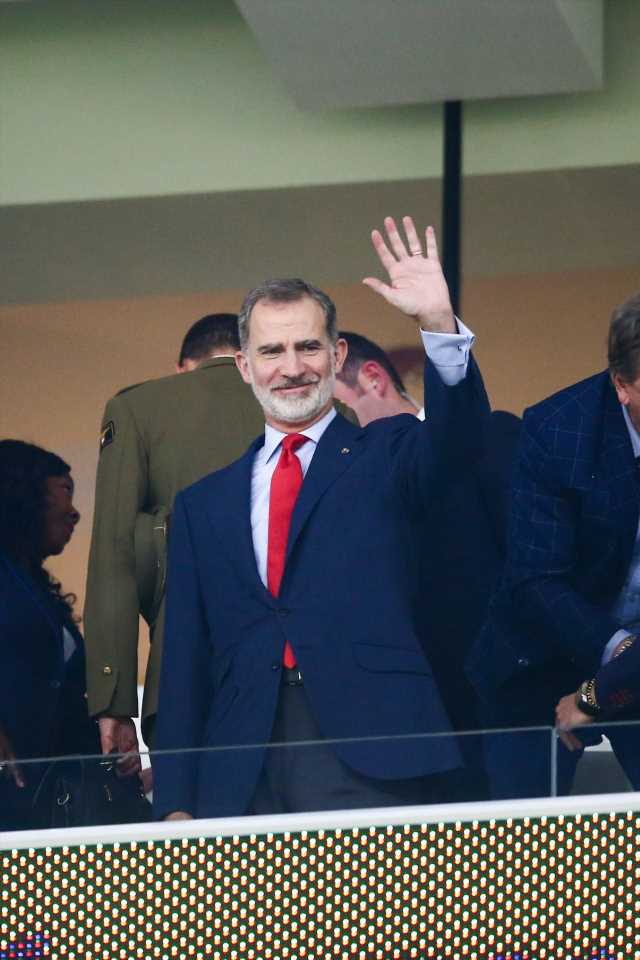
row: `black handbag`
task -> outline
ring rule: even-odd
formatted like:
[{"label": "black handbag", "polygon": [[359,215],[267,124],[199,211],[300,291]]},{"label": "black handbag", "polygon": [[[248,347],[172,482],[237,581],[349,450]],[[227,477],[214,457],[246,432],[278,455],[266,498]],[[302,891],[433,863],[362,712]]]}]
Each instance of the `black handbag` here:
[{"label": "black handbag", "polygon": [[75,827],[142,822],[151,821],[151,805],[146,798],[138,775],[124,777],[117,774],[115,758],[105,756],[102,760],[66,759],[53,761],[48,766],[34,794],[32,805],[32,828],[38,829]]}]

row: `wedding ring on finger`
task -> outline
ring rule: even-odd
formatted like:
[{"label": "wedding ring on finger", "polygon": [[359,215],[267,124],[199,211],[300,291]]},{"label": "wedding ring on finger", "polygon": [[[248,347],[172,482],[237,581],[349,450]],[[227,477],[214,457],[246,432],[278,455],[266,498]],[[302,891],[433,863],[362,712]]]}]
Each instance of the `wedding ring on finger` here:
[{"label": "wedding ring on finger", "polygon": [[422,256],[422,250],[420,249],[418,250],[412,250],[411,252],[411,256],[414,257],[418,256]]}]

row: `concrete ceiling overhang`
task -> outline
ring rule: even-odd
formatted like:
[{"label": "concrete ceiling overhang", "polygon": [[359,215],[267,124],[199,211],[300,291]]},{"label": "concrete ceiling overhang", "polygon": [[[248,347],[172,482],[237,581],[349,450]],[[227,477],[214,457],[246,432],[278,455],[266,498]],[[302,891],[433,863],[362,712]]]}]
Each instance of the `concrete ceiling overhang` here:
[{"label": "concrete ceiling overhang", "polygon": [[[0,305],[78,300],[109,299],[246,289],[271,276],[302,276],[322,286],[355,282],[379,269],[369,239],[371,228],[382,223],[383,215],[413,213],[421,226],[430,221],[438,228],[442,181],[431,178],[420,180],[150,198],[5,207],[0,210],[0,247],[4,253]],[[466,178],[463,218],[463,264],[465,277],[605,269],[639,264],[637,226],[640,221],[640,165]]]},{"label": "concrete ceiling overhang", "polygon": [[590,91],[603,85],[603,0],[267,0],[236,0],[237,5],[277,74],[296,103],[305,109],[363,107]]}]

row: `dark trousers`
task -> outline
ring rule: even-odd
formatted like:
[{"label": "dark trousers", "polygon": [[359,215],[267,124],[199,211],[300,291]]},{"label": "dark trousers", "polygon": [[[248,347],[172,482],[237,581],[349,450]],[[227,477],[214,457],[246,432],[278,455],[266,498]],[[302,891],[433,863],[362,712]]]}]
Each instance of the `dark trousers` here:
[{"label": "dark trousers", "polygon": [[350,768],[340,760],[330,743],[326,743],[311,713],[303,684],[282,682],[271,740],[272,744],[267,750],[265,761],[248,813],[255,815],[441,803],[450,799],[447,788],[449,773],[401,780],[383,780],[367,777]]}]

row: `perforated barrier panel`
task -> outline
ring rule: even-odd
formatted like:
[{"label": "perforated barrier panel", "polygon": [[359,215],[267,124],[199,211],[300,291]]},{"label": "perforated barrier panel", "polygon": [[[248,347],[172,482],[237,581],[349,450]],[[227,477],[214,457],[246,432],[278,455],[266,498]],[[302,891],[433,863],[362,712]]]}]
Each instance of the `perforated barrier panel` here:
[{"label": "perforated barrier panel", "polygon": [[0,958],[51,957],[133,960],[137,958],[224,958],[232,960],[296,960],[324,958],[470,958],[474,960],[552,960],[640,958],[640,813],[624,811],[449,822],[444,821],[212,836],[134,840],[0,851]]}]

